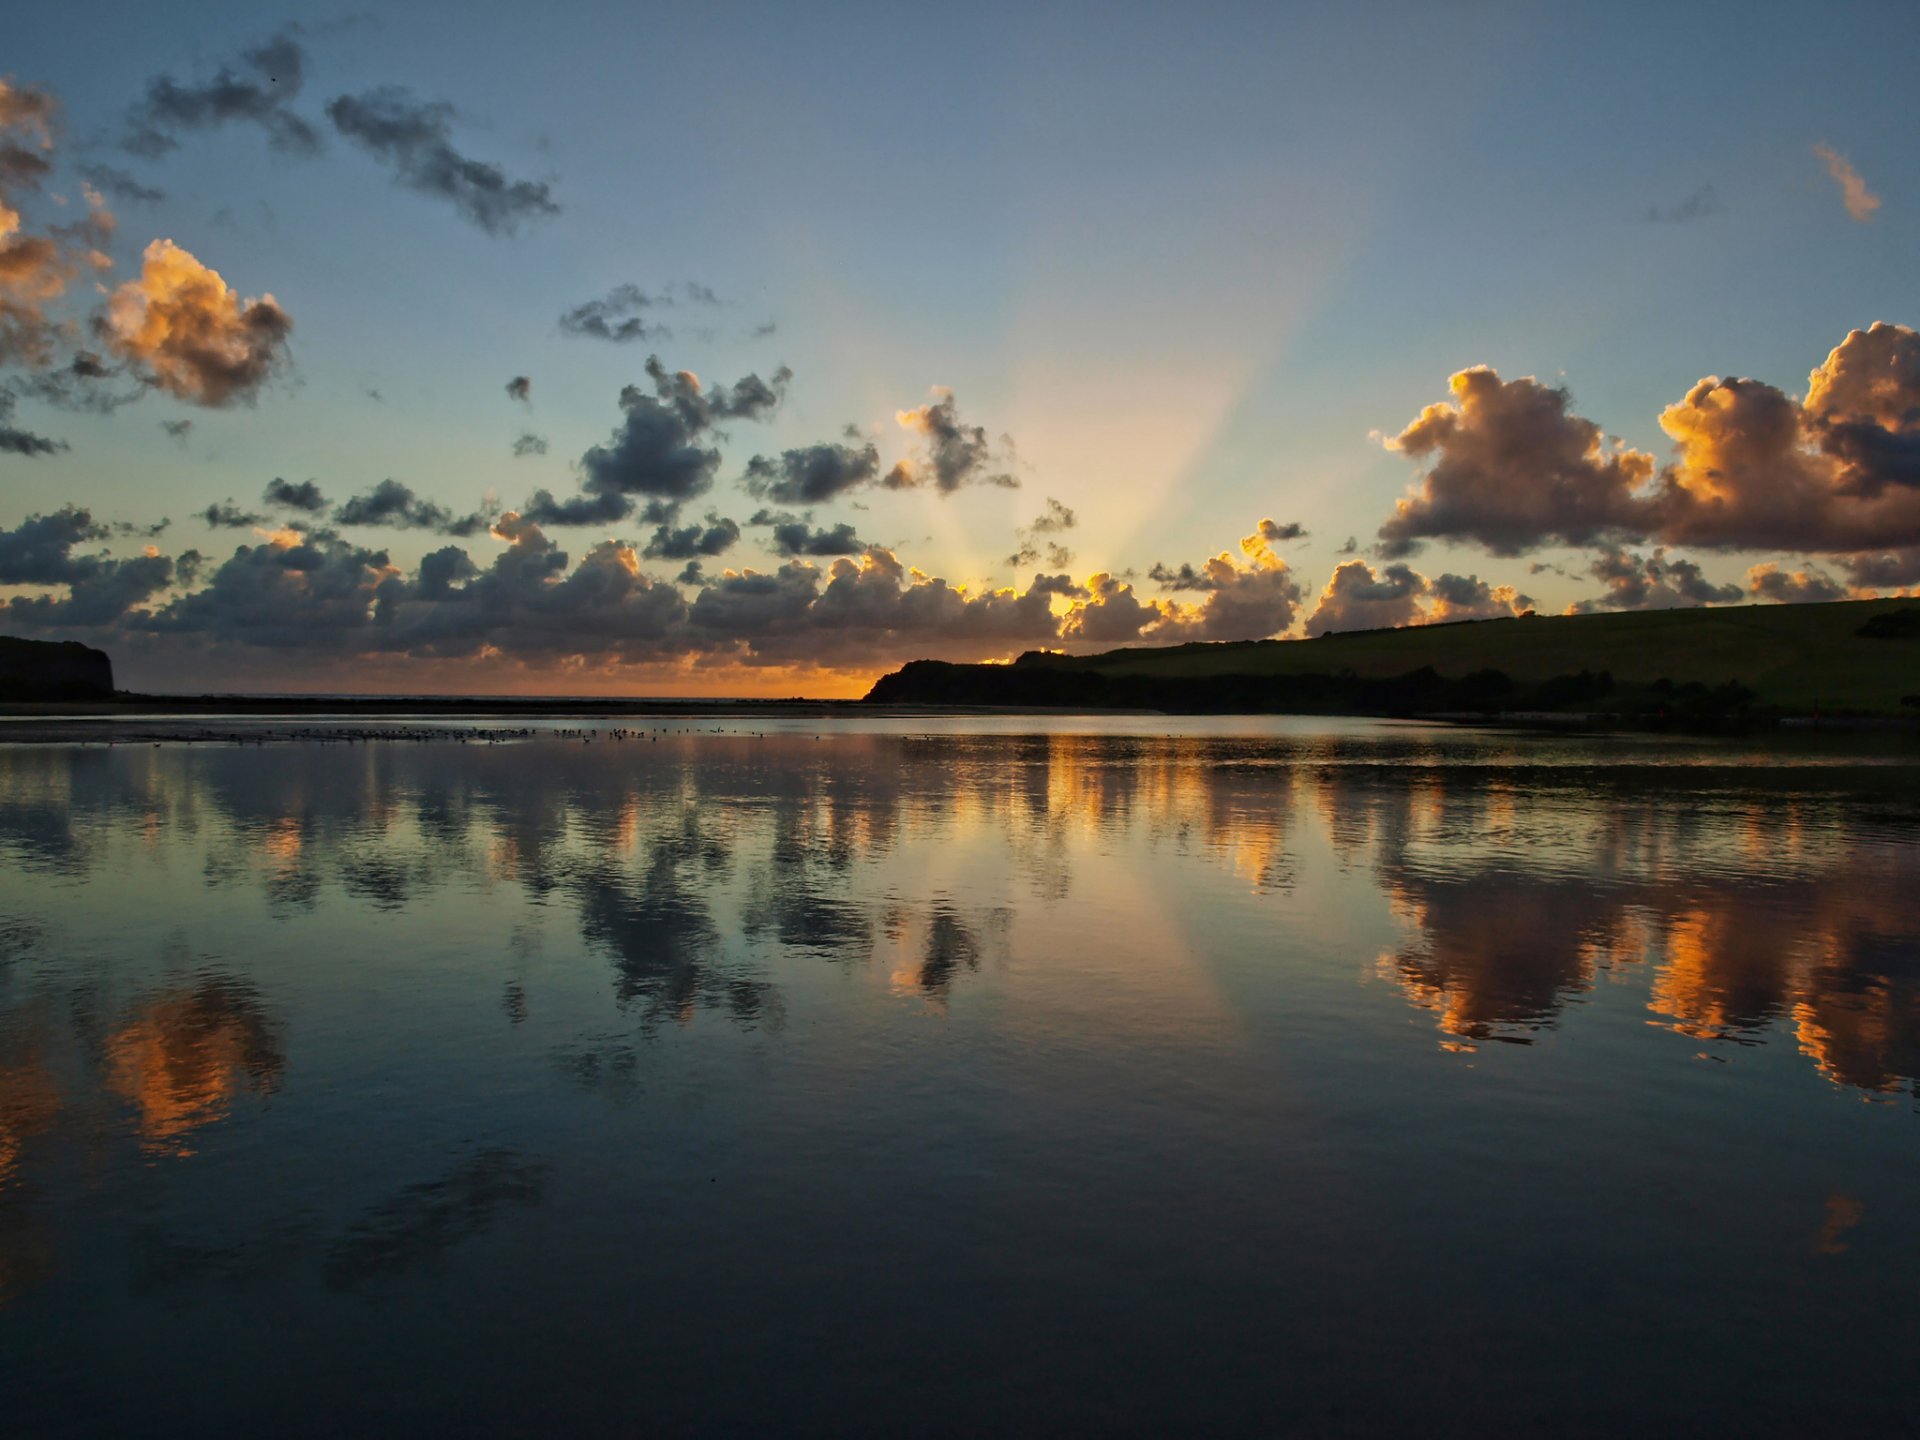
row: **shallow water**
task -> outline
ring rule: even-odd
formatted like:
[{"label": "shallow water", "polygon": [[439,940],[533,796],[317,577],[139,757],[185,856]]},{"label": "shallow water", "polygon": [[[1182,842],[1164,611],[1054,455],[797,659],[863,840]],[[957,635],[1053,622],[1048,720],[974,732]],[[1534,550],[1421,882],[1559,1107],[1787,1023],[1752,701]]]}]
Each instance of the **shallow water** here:
[{"label": "shallow water", "polygon": [[1529,737],[1360,722],[981,718],[953,722],[689,721],[638,741],[0,747],[0,1405],[9,1433],[307,1432],[1188,1431],[1858,1434],[1907,1428],[1920,1260],[1912,1213],[1920,1188],[1920,758],[1901,751]]}]

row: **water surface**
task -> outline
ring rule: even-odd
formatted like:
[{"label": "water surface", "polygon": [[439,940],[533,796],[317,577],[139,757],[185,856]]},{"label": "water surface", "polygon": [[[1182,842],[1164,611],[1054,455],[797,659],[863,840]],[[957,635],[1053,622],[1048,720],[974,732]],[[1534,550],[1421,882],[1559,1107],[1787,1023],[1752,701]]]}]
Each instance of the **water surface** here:
[{"label": "water surface", "polygon": [[528,741],[0,746],[0,1395],[17,1433],[640,1432],[1245,1431],[1862,1434],[1908,1428],[1920,1185],[1920,767],[1903,751],[1531,737],[1362,722],[973,717],[964,721],[686,721],[591,744],[547,723]]}]

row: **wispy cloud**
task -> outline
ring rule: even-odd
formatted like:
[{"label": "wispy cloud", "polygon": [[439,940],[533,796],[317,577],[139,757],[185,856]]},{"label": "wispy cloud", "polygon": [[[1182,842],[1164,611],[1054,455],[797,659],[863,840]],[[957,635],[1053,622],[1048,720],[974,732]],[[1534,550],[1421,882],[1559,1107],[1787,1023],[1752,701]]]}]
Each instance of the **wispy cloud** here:
[{"label": "wispy cloud", "polygon": [[1870,222],[1881,205],[1881,199],[1871,191],[1863,178],[1847,159],[1827,144],[1821,143],[1813,146],[1813,153],[1822,161],[1831,177],[1841,190],[1843,202],[1851,218],[1860,223]]}]

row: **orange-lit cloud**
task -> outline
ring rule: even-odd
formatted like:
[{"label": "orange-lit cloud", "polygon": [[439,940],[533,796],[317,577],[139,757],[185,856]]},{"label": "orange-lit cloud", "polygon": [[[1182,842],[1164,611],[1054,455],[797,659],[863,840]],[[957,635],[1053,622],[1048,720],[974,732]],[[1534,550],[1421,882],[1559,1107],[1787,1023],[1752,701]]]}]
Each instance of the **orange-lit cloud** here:
[{"label": "orange-lit cloud", "polygon": [[1813,152],[1822,162],[1830,176],[1839,188],[1847,212],[1856,222],[1865,223],[1871,221],[1882,202],[1868,187],[1864,180],[1847,159],[1824,142],[1813,146]]},{"label": "orange-lit cloud", "polygon": [[140,278],[126,282],[111,295],[101,328],[112,351],[144,370],[152,384],[196,405],[215,406],[250,400],[284,364],[293,321],[270,294],[242,301],[219,274],[169,239],[159,239],[146,246]]}]

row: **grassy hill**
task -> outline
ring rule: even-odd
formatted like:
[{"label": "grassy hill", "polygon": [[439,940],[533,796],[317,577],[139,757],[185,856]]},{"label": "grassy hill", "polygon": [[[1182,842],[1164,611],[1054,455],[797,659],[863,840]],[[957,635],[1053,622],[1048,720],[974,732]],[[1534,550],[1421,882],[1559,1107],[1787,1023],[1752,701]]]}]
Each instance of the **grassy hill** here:
[{"label": "grassy hill", "polygon": [[1645,713],[1699,703],[1742,711],[1913,716],[1903,697],[1920,695],[1920,603],[1908,599],[1507,619],[1338,634],[1315,639],[1129,648],[1075,657],[1033,652],[1011,666],[932,666],[924,661],[880,680],[868,699],[914,702],[971,703],[1151,704],[1156,708],[1201,708],[1181,698],[1250,702],[1257,709],[1476,710],[1548,709]]}]

